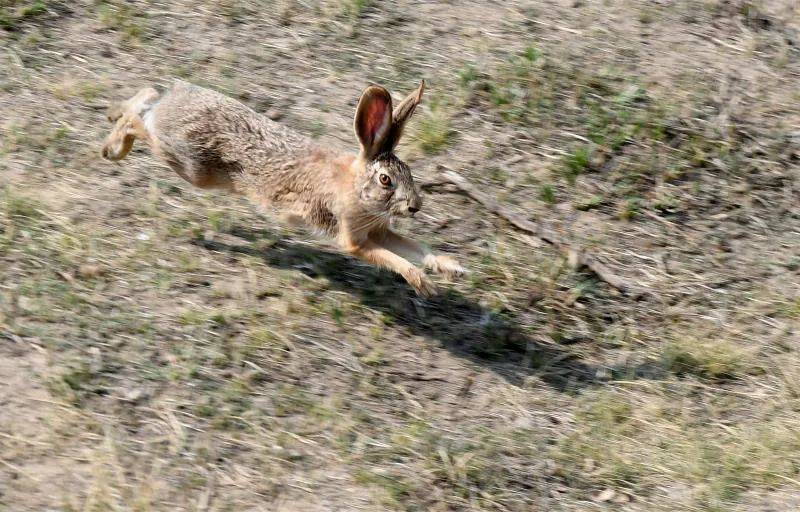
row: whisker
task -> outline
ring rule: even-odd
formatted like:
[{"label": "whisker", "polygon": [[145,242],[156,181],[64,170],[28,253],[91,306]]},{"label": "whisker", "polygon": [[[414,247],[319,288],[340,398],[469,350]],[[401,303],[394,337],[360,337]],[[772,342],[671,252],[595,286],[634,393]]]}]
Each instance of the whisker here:
[{"label": "whisker", "polygon": [[389,217],[382,213],[378,215],[372,215],[365,217],[359,218],[357,222],[353,224],[351,229],[355,231],[361,231],[370,229],[386,221]]}]

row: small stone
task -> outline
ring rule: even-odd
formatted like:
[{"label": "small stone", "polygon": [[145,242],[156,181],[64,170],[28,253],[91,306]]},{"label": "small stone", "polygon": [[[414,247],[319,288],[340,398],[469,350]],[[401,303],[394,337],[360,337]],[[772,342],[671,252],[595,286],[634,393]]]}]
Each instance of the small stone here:
[{"label": "small stone", "polygon": [[544,462],[544,471],[545,475],[550,476],[560,474],[561,470],[557,463],[551,459],[546,459]]},{"label": "small stone", "polygon": [[31,298],[24,296],[19,296],[17,299],[17,304],[20,309],[26,312],[34,312],[37,308],[35,302]]},{"label": "small stone", "polygon": [[543,291],[539,289],[534,289],[529,292],[528,299],[528,306],[531,306],[541,301],[546,297]]},{"label": "small stone", "polygon": [[612,489],[607,488],[601,491],[593,493],[591,497],[592,501],[598,502],[598,503],[610,501],[616,497],[616,492]]},{"label": "small stone", "polygon": [[125,393],[124,400],[132,402],[136,402],[143,398],[145,394],[142,388],[134,388],[129,390]]},{"label": "small stone", "polygon": [[274,120],[278,120],[282,118],[283,117],[283,113],[279,110],[275,108],[269,108],[271,109],[267,110],[266,115],[269,119]]},{"label": "small stone", "polygon": [[103,366],[102,353],[98,347],[91,347],[87,350],[91,358],[90,365],[90,371],[95,374],[101,372]]},{"label": "small stone", "polygon": [[65,272],[59,271],[56,273],[66,281],[71,283],[72,282],[73,282],[75,277],[72,272]]},{"label": "small stone", "polygon": [[617,494],[611,501],[616,504],[624,504],[629,502],[632,501],[632,497],[630,495],[623,493],[617,493]]},{"label": "small stone", "polygon": [[592,153],[589,164],[592,169],[598,170],[602,168],[609,160],[610,156],[604,149],[598,149]]},{"label": "small stone", "polygon": [[84,264],[79,267],[78,272],[79,276],[85,278],[91,278],[96,277],[102,274],[103,270],[99,265],[93,264]]}]

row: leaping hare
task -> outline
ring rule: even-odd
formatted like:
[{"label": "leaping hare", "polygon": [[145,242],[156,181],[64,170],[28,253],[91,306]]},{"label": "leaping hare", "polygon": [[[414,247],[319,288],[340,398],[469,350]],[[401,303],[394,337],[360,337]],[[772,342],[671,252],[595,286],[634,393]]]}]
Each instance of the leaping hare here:
[{"label": "leaping hare", "polygon": [[462,274],[465,270],[451,257],[435,254],[421,245],[392,231],[388,222],[392,216],[411,216],[421,208],[422,202],[408,166],[393,153],[404,127],[422,98],[424,82],[393,109],[391,96],[384,87],[370,86],[362,94],[355,112],[354,127],[361,151],[356,155],[321,147],[309,139],[261,115],[239,102],[216,92],[179,81],[163,95],[152,88],[144,88],[134,96],[109,110],[109,120],[116,124],[101,149],[104,158],[115,161],[127,156],[136,138],[147,141],[153,153],[164,161],[185,180],[199,187],[223,189],[245,196],[260,206],[276,208],[288,221],[300,221],[335,238],[342,250],[365,261],[388,268],[400,274],[420,295],[430,296],[436,293],[435,285],[410,260],[417,260],[426,268],[450,276]]}]

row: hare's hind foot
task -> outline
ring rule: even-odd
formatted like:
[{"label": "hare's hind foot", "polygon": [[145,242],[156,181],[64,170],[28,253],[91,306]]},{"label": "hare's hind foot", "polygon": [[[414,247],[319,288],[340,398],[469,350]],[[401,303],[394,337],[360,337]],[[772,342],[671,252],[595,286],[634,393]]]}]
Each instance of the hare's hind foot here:
[{"label": "hare's hind foot", "polygon": [[107,113],[109,121],[116,124],[103,145],[102,156],[109,160],[115,161],[123,159],[130,151],[136,138],[148,138],[148,134],[141,115],[144,111],[151,107],[160,95],[152,86],[141,90],[128,100],[110,106]]},{"label": "hare's hind foot", "polygon": [[113,161],[117,161],[125,158],[132,148],[136,138],[146,138],[147,134],[142,121],[138,116],[130,116],[124,113],[117,122],[114,128],[107,138],[102,149],[102,154],[103,158]]}]

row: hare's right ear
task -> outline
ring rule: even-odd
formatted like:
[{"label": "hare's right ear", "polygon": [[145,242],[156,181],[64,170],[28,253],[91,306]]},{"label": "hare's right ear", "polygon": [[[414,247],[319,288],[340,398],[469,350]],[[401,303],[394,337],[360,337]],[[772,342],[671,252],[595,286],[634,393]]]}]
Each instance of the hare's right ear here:
[{"label": "hare's right ear", "polygon": [[356,135],[361,145],[362,156],[368,160],[372,159],[382,152],[392,127],[392,101],[389,92],[381,86],[370,86],[365,90],[360,99],[355,113],[354,127]]},{"label": "hare's right ear", "polygon": [[392,118],[392,129],[389,144],[392,150],[396,147],[401,136],[406,123],[410,118],[421,101],[425,86],[424,80],[422,80],[418,88],[401,101],[394,110]]}]

